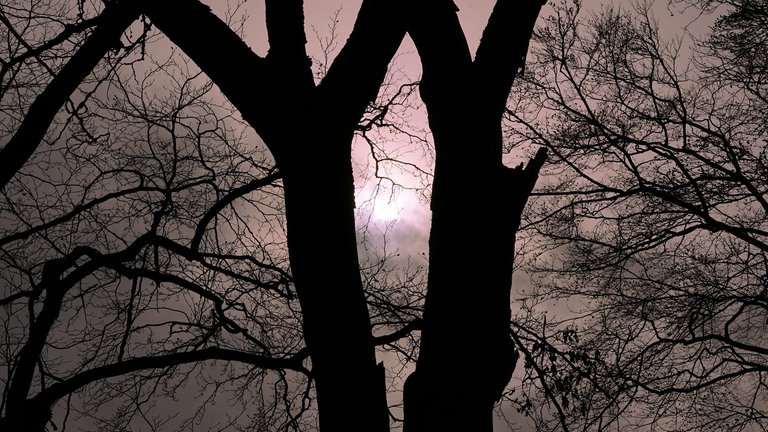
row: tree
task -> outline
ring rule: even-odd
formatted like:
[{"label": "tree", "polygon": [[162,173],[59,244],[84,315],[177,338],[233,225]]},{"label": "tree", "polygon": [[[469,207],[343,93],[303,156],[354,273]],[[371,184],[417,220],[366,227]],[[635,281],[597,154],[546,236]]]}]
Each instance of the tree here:
[{"label": "tree", "polygon": [[536,290],[530,298],[567,301],[570,309],[567,319],[547,324],[569,334],[558,341],[550,339],[553,362],[561,371],[541,377],[551,391],[571,401],[566,416],[555,418],[558,427],[593,429],[651,426],[656,430],[763,430],[765,421],[767,351],[763,336],[768,308],[765,299],[768,206],[766,202],[766,100],[764,19],[766,2],[692,2],[695,8],[727,5],[708,36],[698,40],[688,33],[666,40],[648,4],[637,4],[634,9],[603,8],[591,14],[563,2],[536,32],[526,73],[507,113],[509,141],[547,146],[553,163],[545,170],[547,182],[535,196],[524,224],[528,260],[524,265],[535,274]]},{"label": "tree", "polygon": [[[23,423],[24,430],[43,427],[53,403],[90,383],[137,371],[146,371],[118,384],[108,381],[90,390],[92,394],[79,409],[86,412],[117,397],[136,398],[136,405],[112,419],[96,418],[105,427],[124,431],[132,418],[146,409],[139,403],[163,377],[165,369],[175,365],[175,381],[202,369],[202,360],[228,359],[260,367],[245,376],[255,385],[271,379],[268,372],[277,368],[304,370],[299,329],[272,335],[259,329],[267,311],[287,329],[298,326],[300,322],[286,303],[293,298],[286,257],[281,254],[279,175],[262,147],[253,147],[234,114],[211,99],[212,85],[188,64],[174,63],[179,57],[165,52],[141,62],[138,41],[135,50],[114,51],[81,86],[82,91],[73,96],[77,108],[58,117],[46,150],[28,162],[18,181],[5,188],[3,235],[3,275],[11,290],[5,300],[4,364],[11,368],[3,402],[3,410]],[[19,62],[9,74],[29,80],[38,62]],[[7,88],[10,95],[26,83],[17,79]],[[230,367],[217,370],[230,376],[220,386],[237,376]],[[201,364],[190,371],[182,368],[191,361]],[[192,413],[186,424],[196,421],[199,413]],[[40,425],[30,425],[30,418],[42,421]],[[276,415],[274,421],[289,421]]]},{"label": "tree", "polygon": [[[490,413],[512,375],[518,356],[509,335],[510,295],[515,237],[522,211],[545,157],[540,151],[526,167],[509,168],[503,165],[501,119],[512,83],[524,62],[528,40],[543,2],[516,5],[497,1],[473,61],[451,3],[445,1],[443,8],[427,7],[417,10],[414,24],[409,29],[421,57],[423,68],[420,90],[427,109],[435,143],[436,159],[431,201],[430,264],[422,334],[416,371],[409,377],[405,387],[405,431],[492,429]],[[455,350],[455,340],[476,341],[472,350]],[[483,263],[483,270],[465,264],[470,253],[474,262]],[[456,197],[475,196],[471,205]],[[465,295],[467,289],[479,291],[480,295]],[[470,142],[473,150],[466,151]]]},{"label": "tree", "polygon": [[[248,384],[275,385],[274,394],[249,421],[252,428],[262,428],[267,414],[286,428],[300,429],[310,381],[316,398],[321,430],[346,430],[354,414],[357,429],[389,430],[384,368],[376,362],[374,345],[392,342],[423,328],[416,371],[409,379],[405,396],[406,430],[490,430],[492,410],[514,368],[517,356],[509,335],[509,297],[515,236],[521,213],[545,156],[540,151],[527,167],[507,168],[502,164],[501,115],[514,78],[523,64],[531,31],[543,2],[497,1],[474,61],[470,57],[452,2],[436,0],[409,6],[402,2],[364,0],[351,35],[318,84],[307,56],[302,1],[265,1],[269,54],[257,56],[231,26],[195,0],[157,2],[120,0],[101,5],[79,2],[72,11],[48,2],[3,7],[2,20],[10,49],[2,69],[3,104],[14,108],[3,126],[11,137],[0,152],[5,218],[11,222],[3,235],[4,278],[10,288],[1,299],[6,311],[4,430],[44,430],[54,404],[85,387],[120,377],[110,394],[105,385],[92,401],[107,401],[116,393],[133,400],[128,409],[155,429],[164,422],[146,417],[144,399],[159,391],[173,394],[203,361],[238,362],[252,369],[225,363],[225,380],[215,380],[217,388],[239,377]],[[414,37],[425,69],[421,89],[435,139],[436,163],[432,196],[433,216],[424,318],[400,311],[392,333],[374,337],[355,236],[354,191],[350,145],[362,115],[376,97],[388,66],[407,30]],[[158,37],[170,39],[231,103],[218,106],[204,75],[175,60],[153,64],[146,57]],[[237,136],[235,110],[258,135],[270,153],[249,147],[247,136]],[[133,414],[120,411],[105,427],[124,428]],[[477,341],[472,351],[455,349],[456,338]],[[155,84],[165,82],[172,90],[166,96],[151,96]],[[485,266],[481,273],[466,265],[466,253]],[[475,195],[475,208],[455,198]],[[222,421],[221,428],[241,424],[238,418]]]}]

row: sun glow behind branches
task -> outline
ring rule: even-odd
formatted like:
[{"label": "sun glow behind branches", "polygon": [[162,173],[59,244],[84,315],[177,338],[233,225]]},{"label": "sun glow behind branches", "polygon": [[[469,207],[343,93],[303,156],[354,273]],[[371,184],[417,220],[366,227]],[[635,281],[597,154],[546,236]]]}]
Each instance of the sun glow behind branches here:
[{"label": "sun glow behind branches", "polygon": [[375,223],[387,223],[396,221],[402,218],[407,211],[409,206],[408,199],[405,192],[397,188],[379,183],[371,182],[371,184],[366,185],[357,193],[357,206],[360,217]]},{"label": "sun glow behind branches", "polygon": [[372,205],[371,214],[374,219],[386,222],[396,220],[398,219],[404,207],[404,203],[403,194],[390,189],[386,191],[379,191],[373,200]]}]

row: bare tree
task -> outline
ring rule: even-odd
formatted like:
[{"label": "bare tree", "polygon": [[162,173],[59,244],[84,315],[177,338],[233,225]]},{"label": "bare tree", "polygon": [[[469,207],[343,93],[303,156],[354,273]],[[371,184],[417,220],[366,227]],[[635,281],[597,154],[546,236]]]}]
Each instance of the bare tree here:
[{"label": "bare tree", "polygon": [[[142,53],[139,46],[122,49],[102,61],[71,97],[70,109],[58,114],[55,126],[46,139],[45,151],[36,152],[3,192],[3,296],[5,388],[2,404],[11,428],[17,420],[26,429],[43,428],[56,401],[83,393],[82,402],[66,406],[110,429],[122,430],[142,417],[152,416],[150,394],[173,393],[180,378],[206,369],[216,384],[204,387],[209,398],[240,374],[256,387],[273,380],[283,387],[268,399],[272,404],[302,405],[292,395],[302,387],[287,383],[286,371],[296,370],[307,380],[298,316],[290,303],[294,299],[281,226],[283,215],[279,175],[264,148],[252,145],[255,137],[244,132],[244,126],[229,107],[216,103],[212,84],[176,53]],[[126,404],[113,418],[100,418],[94,407],[115,402]],[[237,361],[245,367],[221,369],[219,379],[203,360]],[[290,406],[271,419],[278,424],[292,422]],[[19,93],[23,87],[15,78],[5,88]],[[178,427],[197,421],[202,413],[192,413]],[[195,368],[184,370],[183,365],[195,362]],[[254,395],[242,400],[252,404]]]},{"label": "bare tree", "polygon": [[[2,217],[4,364],[3,430],[44,430],[49,423],[65,425],[72,409],[93,419],[101,429],[124,430],[137,423],[148,429],[190,428],[202,419],[219,392],[232,395],[236,414],[221,417],[213,428],[292,429],[312,428],[307,401],[316,400],[319,429],[385,431],[389,426],[385,372],[374,356],[376,345],[390,346],[409,360],[415,356],[414,330],[423,329],[416,369],[405,395],[407,430],[491,430],[492,409],[514,370],[517,356],[509,334],[509,302],[515,234],[522,210],[545,155],[540,152],[526,169],[502,165],[501,117],[513,81],[523,62],[534,23],[543,2],[497,2],[474,62],[470,60],[452,1],[424,2],[412,7],[403,2],[364,0],[350,37],[317,81],[305,48],[303,1],[266,1],[269,53],[260,57],[246,45],[230,10],[226,22],[197,0],[148,1],[126,0],[100,3],[78,2],[69,9],[55,1],[3,6],[0,15],[10,54],[2,63],[2,105],[10,108],[2,126],[8,137],[0,154],[3,192]],[[416,41],[425,69],[421,90],[435,138],[436,164],[432,198],[433,219],[425,316],[420,317],[420,268],[399,270],[358,259],[351,145],[354,134],[385,117],[370,113],[388,111],[375,101],[390,61],[408,30]],[[202,402],[191,411],[157,416],[155,396],[178,396],[192,379],[202,380]],[[111,417],[103,418],[94,407],[119,403]],[[461,254],[471,254],[486,267],[478,273]],[[477,207],[464,205],[453,197],[476,195]],[[472,349],[456,349],[456,339],[476,342]],[[57,403],[64,408],[63,418],[51,419]],[[445,104],[455,94],[459,109]],[[158,42],[173,42],[169,54]]]},{"label": "bare tree", "polygon": [[540,378],[550,384],[546,390],[570,399],[570,415],[557,418],[558,425],[590,430],[611,429],[617,424],[634,427],[651,426],[656,430],[763,430],[766,419],[766,373],[768,362],[765,342],[768,223],[766,154],[765,43],[763,27],[756,24],[766,12],[765,2],[735,2],[701,40],[687,33],[665,40],[648,3],[628,9],[605,7],[593,13],[580,12],[578,6],[561,3],[536,33],[523,84],[507,113],[510,141],[549,147],[553,162],[525,220],[526,267],[535,274],[536,288],[530,299],[553,300],[569,305],[568,317],[557,324],[574,332],[556,344],[555,365],[567,366],[568,352],[586,356],[570,374],[569,385],[556,385],[556,373]]},{"label": "bare tree", "polygon": [[[409,31],[420,54],[423,70],[420,92],[427,109],[435,144],[436,158],[431,200],[430,265],[422,335],[416,369],[405,384],[405,428],[407,432],[441,430],[492,430],[492,412],[516,366],[518,355],[509,334],[512,267],[516,234],[522,211],[546,155],[540,151],[526,167],[508,168],[503,163],[501,119],[513,81],[524,64],[529,39],[543,2],[535,1],[516,6],[509,2],[496,2],[473,61],[452,2],[444,1],[417,7]],[[470,349],[456,348],[457,341],[472,341]],[[473,196],[471,202],[457,198]],[[480,263],[481,269],[467,262]]]}]

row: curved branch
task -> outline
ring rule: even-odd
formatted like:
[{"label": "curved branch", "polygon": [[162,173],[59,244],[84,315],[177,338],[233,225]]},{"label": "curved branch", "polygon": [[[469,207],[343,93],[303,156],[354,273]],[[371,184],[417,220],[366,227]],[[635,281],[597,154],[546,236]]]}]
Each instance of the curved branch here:
[{"label": "curved branch", "polygon": [[190,246],[193,251],[198,251],[203,236],[207,226],[216,215],[227,206],[240,197],[264,187],[281,178],[280,172],[273,172],[262,178],[253,180],[246,184],[231,191],[210,208],[202,217],[198,223],[193,237]]},{"label": "curved branch", "polygon": [[380,336],[374,337],[374,344],[377,346],[391,344],[415,331],[422,329],[422,318],[415,318],[409,322],[403,327],[389,334],[384,335]]},{"label": "curved branch", "polygon": [[301,364],[306,356],[306,350],[288,358],[274,358],[235,350],[213,347],[194,351],[135,358],[118,363],[94,368],[77,374],[70,378],[54,384],[31,399],[35,401],[40,401],[51,406],[56,400],[76,391],[82,387],[98,380],[105,379],[147,369],[154,369],[171,367],[189,363],[211,360],[234,361],[265,369],[280,370],[293,370],[309,376],[310,371]]}]

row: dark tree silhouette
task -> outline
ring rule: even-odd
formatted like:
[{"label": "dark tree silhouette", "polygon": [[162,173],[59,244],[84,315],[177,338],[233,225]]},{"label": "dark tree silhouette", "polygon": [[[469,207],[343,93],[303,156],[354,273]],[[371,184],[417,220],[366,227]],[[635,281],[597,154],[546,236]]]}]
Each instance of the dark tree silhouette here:
[{"label": "dark tree silhouette", "polygon": [[[554,164],[546,168],[548,182],[534,197],[522,237],[531,243],[525,266],[535,275],[536,289],[531,298],[568,304],[570,315],[561,318],[562,339],[538,342],[553,344],[553,367],[536,372],[569,404],[566,416],[556,419],[558,427],[597,430],[653,425],[654,430],[763,430],[765,423],[767,349],[764,336],[768,306],[765,295],[768,243],[766,83],[766,44],[764,26],[766,2],[708,2],[731,5],[702,39],[686,34],[667,40],[648,6],[624,9],[606,7],[590,14],[563,1],[535,33],[526,73],[508,113],[510,141],[548,146]],[[695,5],[693,17],[701,13],[702,2]]]},{"label": "dark tree silhouette", "polygon": [[[431,201],[430,264],[421,343],[416,370],[405,383],[405,431],[462,430],[492,430],[491,414],[514,370],[518,357],[509,333],[512,268],[516,234],[522,211],[546,155],[540,151],[527,167],[507,168],[502,163],[503,148],[501,120],[512,83],[524,63],[529,38],[543,2],[529,2],[523,5],[497,1],[473,61],[451,1],[446,1],[436,5],[416,6],[409,32],[415,43],[423,64],[423,75],[420,87],[434,138],[436,159]],[[456,341],[471,341],[471,349],[456,349]],[[470,204],[461,197],[473,196]],[[480,266],[466,264],[469,258]]]},{"label": "dark tree silhouette", "polygon": [[[107,403],[115,394],[132,400],[131,409],[154,429],[163,421],[148,419],[140,406],[161,387],[171,394],[208,359],[231,364],[214,387],[243,375],[246,386],[275,386],[274,397],[257,406],[282,428],[300,429],[310,380],[314,388],[320,430],[389,430],[385,368],[376,362],[374,346],[395,341],[422,328],[418,364],[405,389],[406,430],[491,430],[492,411],[514,369],[517,355],[509,334],[509,304],[515,231],[545,155],[540,151],[527,167],[507,168],[502,163],[501,119],[512,83],[523,64],[530,34],[543,2],[497,2],[473,62],[450,1],[363,1],[351,35],[317,84],[305,48],[303,1],[266,0],[269,53],[263,57],[254,53],[232,27],[197,0],[105,2],[101,11],[82,1],[73,10],[59,10],[55,4],[4,6],[0,14],[13,50],[2,66],[4,106],[21,105],[3,126],[11,137],[0,152],[0,177],[9,227],[3,232],[4,292],[7,379],[3,396],[3,430],[45,430],[55,403],[86,387],[100,384],[91,404]],[[374,337],[357,245],[351,143],[361,118],[377,96],[391,60],[407,31],[414,37],[425,69],[421,89],[436,143],[427,295],[423,319],[401,312],[393,333]],[[206,100],[210,85],[188,67],[172,63],[148,65],[144,53],[158,37],[167,38],[198,66],[264,143],[270,154],[258,153],[233,135],[234,114]],[[164,73],[177,98],[153,96],[153,83]],[[108,428],[124,428],[131,415],[121,411],[114,420],[101,420]],[[235,427],[238,419],[226,419],[218,427]],[[242,202],[259,216],[236,210]],[[457,341],[473,343],[471,349],[456,348]],[[253,418],[250,427],[264,427],[263,419]],[[78,359],[70,369],[64,351]],[[468,255],[483,268],[467,265]]]}]

